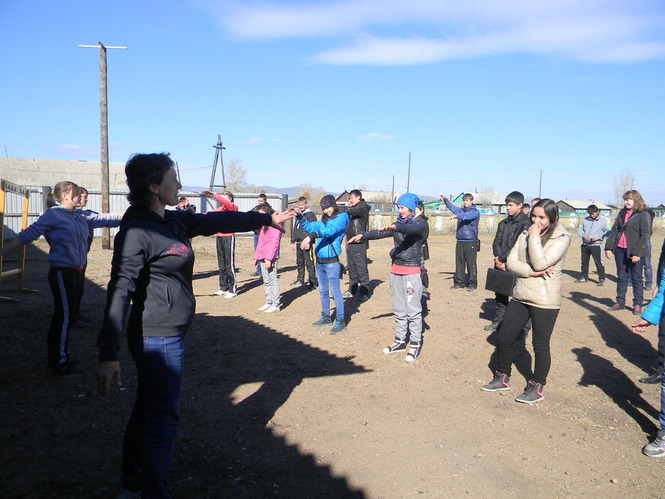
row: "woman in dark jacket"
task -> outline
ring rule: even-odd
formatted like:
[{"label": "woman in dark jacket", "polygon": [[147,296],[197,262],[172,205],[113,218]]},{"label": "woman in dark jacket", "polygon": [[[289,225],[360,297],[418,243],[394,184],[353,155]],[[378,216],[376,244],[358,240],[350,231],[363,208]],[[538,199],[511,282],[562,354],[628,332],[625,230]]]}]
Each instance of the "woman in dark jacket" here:
[{"label": "woman in dark jacket", "polygon": [[633,314],[638,315],[642,312],[643,296],[643,268],[651,231],[651,220],[647,211],[647,207],[640,193],[635,190],[630,190],[623,195],[624,207],[619,213],[606,242],[605,250],[607,259],[614,257],[617,269],[617,282],[616,301],[607,311],[615,311],[625,309],[625,300],[628,282],[632,281],[633,293]]},{"label": "woman in dark jacket", "polygon": [[168,154],[138,154],[131,157],[125,168],[131,206],[126,212],[114,243],[114,252],[103,325],[98,337],[99,363],[97,370],[99,392],[105,397],[109,392],[111,382],[122,384],[118,353],[121,335],[126,328],[130,352],[137,366],[138,384],[136,399],[126,430],[122,456],[122,485],[124,494],[141,493],[143,497],[168,497],[167,481],[173,450],[173,442],[179,426],[179,403],[184,364],[184,336],[192,321],[196,309],[192,287],[194,256],[189,238],[199,235],[210,235],[220,232],[245,232],[269,225],[276,226],[293,215],[287,212],[273,214],[226,212],[195,214],[188,211],[168,211],[165,206],[178,205],[178,191],[181,187],[174,165]]}]

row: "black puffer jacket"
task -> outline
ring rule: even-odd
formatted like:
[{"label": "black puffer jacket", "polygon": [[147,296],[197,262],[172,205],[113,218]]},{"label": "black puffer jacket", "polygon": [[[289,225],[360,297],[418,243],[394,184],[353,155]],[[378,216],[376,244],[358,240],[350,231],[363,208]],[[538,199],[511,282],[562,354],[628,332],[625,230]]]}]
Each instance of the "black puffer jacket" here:
[{"label": "black puffer jacket", "polygon": [[531,224],[529,217],[520,210],[516,215],[508,216],[499,222],[492,247],[494,256],[498,257],[499,261],[505,263],[511,250],[515,244],[518,238],[524,231],[528,229]]},{"label": "black puffer jacket", "polygon": [[375,230],[361,233],[363,238],[368,240],[386,238],[392,235],[394,239],[394,247],[390,252],[390,256],[392,260],[393,264],[401,266],[420,267],[422,260],[422,246],[429,229],[426,219],[422,216],[418,216],[404,222],[395,222],[395,230],[391,231],[381,231]]},{"label": "black puffer jacket", "polygon": [[345,210],[348,215],[350,220],[346,228],[345,234],[348,239],[368,229],[369,217],[369,213],[372,206],[367,204],[363,198],[355,205],[346,207]]}]

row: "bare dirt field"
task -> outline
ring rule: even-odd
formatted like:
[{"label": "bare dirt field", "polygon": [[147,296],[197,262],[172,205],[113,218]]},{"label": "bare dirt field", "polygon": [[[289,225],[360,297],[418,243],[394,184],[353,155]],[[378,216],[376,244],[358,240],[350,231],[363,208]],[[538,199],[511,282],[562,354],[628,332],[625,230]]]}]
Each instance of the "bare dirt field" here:
[{"label": "bare dirt field", "polygon": [[[491,379],[492,338],[482,329],[491,317],[494,296],[483,289],[485,272],[491,260],[491,236],[483,236],[479,264],[480,287],[476,293],[449,290],[454,262],[454,236],[430,236],[431,295],[423,353],[415,364],[405,363],[403,354],[386,356],[381,351],[394,337],[388,278],[390,240],[372,241],[370,250],[373,297],[365,303],[347,300],[348,330],[336,336],[309,326],[320,314],[319,293],[289,286],[295,279],[294,254],[283,241],[280,282],[285,306],[279,314],[266,314],[256,311],[264,302],[261,278],[251,277],[251,238],[237,238],[240,295],[234,300],[210,296],[217,288],[214,237],[194,240],[197,257],[194,286],[198,304],[195,322],[187,337],[186,371],[181,410],[182,423],[171,474],[171,491],[175,498],[262,497],[362,497],[373,498],[524,497],[665,498],[665,460],[645,458],[639,450],[656,431],[659,387],[636,382],[656,366],[656,328],[637,336],[628,328],[634,318],[630,311],[608,313],[615,292],[614,263],[608,263],[609,278],[606,287],[573,283],[579,269],[579,245],[574,241],[566,262],[563,306],[552,340],[553,363],[543,402],[530,406],[513,402],[524,386],[531,359],[530,341],[519,346],[512,391],[485,393],[479,387]],[[124,385],[105,400],[98,399],[92,375],[96,361],[95,341],[102,314],[111,253],[95,241],[90,257],[83,308],[93,327],[73,330],[70,348],[88,375],[54,379],[46,368],[46,333],[53,305],[46,280],[45,242],[30,248],[26,287],[39,290],[39,294],[11,294],[14,278],[3,279],[3,295],[19,298],[19,303],[0,303],[0,443],[1,447],[0,494],[1,498],[112,497],[119,491],[120,455],[123,431],[135,394],[135,369],[125,347],[121,352]],[[662,243],[662,234],[654,239],[654,258]]]}]

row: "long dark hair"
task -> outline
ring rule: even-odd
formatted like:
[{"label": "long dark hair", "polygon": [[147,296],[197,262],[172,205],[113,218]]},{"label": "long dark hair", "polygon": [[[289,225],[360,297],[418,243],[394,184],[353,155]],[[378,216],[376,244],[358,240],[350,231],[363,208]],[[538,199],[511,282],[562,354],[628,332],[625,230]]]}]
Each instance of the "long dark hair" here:
[{"label": "long dark hair", "polygon": [[174,164],[168,153],[153,153],[149,154],[133,154],[125,165],[126,182],[130,191],[127,197],[128,201],[132,204],[147,205],[150,199],[150,193],[149,186],[155,184],[160,184],[166,174]]},{"label": "long dark hair", "polygon": [[535,204],[532,209],[538,207],[543,208],[545,214],[549,220],[550,224],[545,233],[541,234],[541,238],[543,245],[548,241],[555,229],[558,224],[559,218],[559,210],[557,204],[551,199],[547,199],[542,199]]}]

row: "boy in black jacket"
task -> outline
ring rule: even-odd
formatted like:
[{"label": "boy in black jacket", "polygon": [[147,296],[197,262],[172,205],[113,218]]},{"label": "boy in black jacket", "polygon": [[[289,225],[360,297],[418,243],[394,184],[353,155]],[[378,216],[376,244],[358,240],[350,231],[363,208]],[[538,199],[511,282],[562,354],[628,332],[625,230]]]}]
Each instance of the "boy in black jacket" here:
[{"label": "boy in black jacket", "polygon": [[[498,225],[496,234],[492,244],[494,259],[494,268],[502,271],[506,271],[506,264],[507,258],[519,235],[531,225],[531,220],[522,210],[524,199],[523,194],[517,191],[513,191],[505,197],[507,217],[502,220]],[[498,329],[503,319],[509,300],[509,296],[497,293],[495,293],[495,299],[496,303],[495,316],[492,323],[483,328],[487,331],[493,332]]]}]

